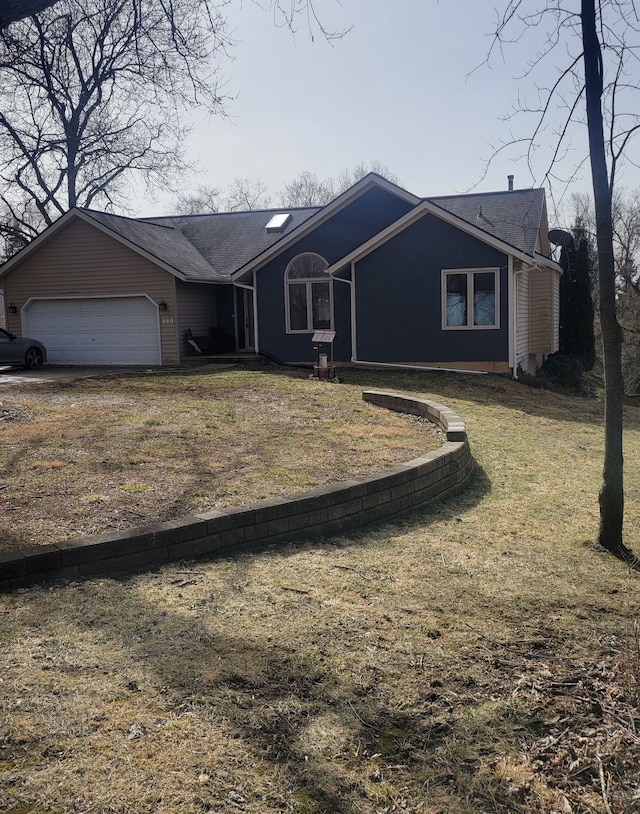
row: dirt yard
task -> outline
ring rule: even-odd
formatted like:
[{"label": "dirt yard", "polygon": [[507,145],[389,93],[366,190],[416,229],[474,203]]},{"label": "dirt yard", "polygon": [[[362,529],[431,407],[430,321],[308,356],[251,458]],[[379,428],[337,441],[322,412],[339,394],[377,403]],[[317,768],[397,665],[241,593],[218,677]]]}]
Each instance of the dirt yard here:
[{"label": "dirt yard", "polygon": [[0,462],[3,474],[0,480],[0,551],[43,544],[176,518],[195,512],[251,503],[260,499],[298,492],[316,486],[334,483],[402,462],[442,444],[442,434],[432,423],[369,406],[361,400],[361,388],[352,385],[310,381],[304,372],[196,371],[178,375],[163,374],[112,376],[88,380],[15,386],[3,391],[0,406]]}]

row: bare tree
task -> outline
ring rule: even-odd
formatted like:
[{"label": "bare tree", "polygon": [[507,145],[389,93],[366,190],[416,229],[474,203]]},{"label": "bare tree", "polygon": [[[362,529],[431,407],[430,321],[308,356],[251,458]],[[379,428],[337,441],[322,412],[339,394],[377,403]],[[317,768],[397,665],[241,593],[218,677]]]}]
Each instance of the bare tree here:
[{"label": "bare tree", "polygon": [[[329,41],[340,39],[346,35],[350,29],[335,29],[329,28],[324,19],[318,14],[314,0],[268,0],[268,7],[272,13],[274,22],[278,26],[285,26],[295,33],[299,30],[299,24],[303,22],[311,39],[315,39],[316,34]],[[263,5],[258,0],[254,0],[259,5]]]},{"label": "bare tree", "polygon": [[335,195],[333,182],[329,179],[323,180],[318,179],[317,175],[309,171],[304,171],[287,184],[283,188],[278,194],[280,205],[284,207],[303,207],[324,205],[333,199]]},{"label": "bare tree", "polygon": [[180,124],[180,111],[198,104],[213,112],[222,112],[223,105],[215,59],[229,44],[223,18],[214,16],[207,0],[171,0],[171,15],[151,0],[62,0],[49,10],[5,28],[0,43],[0,200],[13,222],[21,224],[25,237],[31,237],[74,205],[125,206],[131,181],[165,186],[176,171],[187,168],[181,151],[186,129]]},{"label": "bare tree", "polygon": [[579,13],[567,7],[558,0],[548,0],[542,7],[534,0],[510,0],[497,25],[493,47],[505,47],[515,27],[518,40],[524,30],[534,28],[543,32],[542,46],[524,74],[530,77],[549,55],[561,49],[566,53],[567,67],[559,72],[550,88],[537,88],[539,102],[532,105],[521,103],[517,110],[535,114],[537,121],[532,134],[523,139],[513,139],[502,147],[525,141],[530,167],[534,169],[536,145],[560,106],[565,115],[555,133],[551,158],[544,177],[550,180],[568,143],[573,125],[586,121],[595,212],[599,288],[599,310],[602,336],[605,382],[605,449],[602,487],[599,494],[600,512],[599,543],[620,558],[636,562],[623,540],[623,521],[624,513],[622,433],[624,389],[621,362],[622,333],[616,313],[616,277],[612,209],[612,194],[617,170],[625,158],[630,143],[640,130],[640,117],[630,95],[637,90],[637,84],[629,80],[630,64],[636,66],[640,28],[634,0],[581,0]]},{"label": "bare tree", "polygon": [[260,180],[236,178],[231,185],[225,192],[210,186],[198,186],[194,192],[189,192],[178,194],[172,213],[183,215],[190,215],[214,213],[220,211],[220,202],[224,193],[224,207],[225,211],[248,211],[256,209],[266,209],[270,204],[270,197],[266,185]]},{"label": "bare tree", "polygon": [[[612,206],[615,268],[616,272],[616,304],[618,320],[621,326],[623,335],[622,352],[622,371],[626,396],[640,396],[640,189],[629,191],[622,188],[618,188],[613,191]],[[584,193],[572,193],[571,198],[572,217],[581,223],[590,239],[595,239],[595,213],[591,197]]]},{"label": "bare tree", "polygon": [[619,298],[618,307],[618,313],[624,336],[622,359],[622,371],[625,384],[625,391],[626,395],[637,398],[640,394],[640,293],[636,286],[625,284]]},{"label": "bare tree", "polygon": [[[337,178],[318,179],[317,175],[308,171],[304,171],[283,188],[278,195],[279,205],[285,207],[303,207],[324,205],[332,200],[370,172],[377,172],[389,180],[396,182],[396,176],[381,162],[375,161],[368,164],[362,162],[353,169],[342,171]],[[268,208],[271,204],[271,197],[268,187],[259,179],[235,178],[225,193],[224,203],[226,211],[248,211]],[[222,192],[212,187],[200,186],[192,193],[178,194],[174,209],[177,214],[201,214],[218,211]]]},{"label": "bare tree", "polygon": [[368,163],[366,162],[361,162],[352,169],[343,170],[339,175],[335,183],[335,191],[338,194],[344,191],[368,174],[372,172],[382,176],[393,183],[398,183],[398,177],[391,171],[387,165],[378,160],[374,160]]},{"label": "bare tree", "polygon": [[271,198],[267,186],[259,179],[235,178],[226,193],[226,207],[228,211],[247,211],[259,209],[265,209],[269,207],[271,202]]},{"label": "bare tree", "polygon": [[620,188],[614,193],[612,203],[613,224],[616,264],[616,270],[620,281],[633,287],[640,295],[640,188],[629,192]]},{"label": "bare tree", "polygon": [[369,163],[362,162],[352,169],[344,169],[336,178],[328,177],[320,180],[315,173],[304,171],[284,187],[278,195],[281,206],[299,207],[324,205],[332,200],[370,172],[376,172],[392,182],[397,182],[397,177],[380,161],[375,160]]},{"label": "bare tree", "polygon": [[[0,207],[6,213],[0,220],[0,234],[12,245],[31,238],[69,207],[77,204],[125,208],[133,176],[151,188],[157,183],[165,187],[175,171],[191,169],[183,159],[185,129],[180,123],[180,110],[196,104],[216,113],[222,110],[218,68],[211,69],[212,58],[224,52],[229,43],[221,10],[234,0],[103,0],[0,0]],[[271,0],[263,7],[271,10],[275,23],[297,31],[303,21],[312,40],[318,34],[328,40],[344,36],[345,30],[332,30],[321,21],[313,0]],[[266,192],[245,184],[230,191],[230,207],[266,205]],[[206,204],[201,199],[182,202],[189,208]]]},{"label": "bare tree", "polygon": [[612,157],[613,163],[611,180],[607,163],[602,105],[604,89],[603,59],[594,0],[582,0],[581,22],[589,151],[595,207],[599,289],[599,310],[603,349],[605,381],[605,449],[602,486],[599,494],[600,510],[600,525],[598,537],[599,543],[622,559],[630,559],[632,552],[623,544],[624,493],[623,488],[623,409],[624,387],[621,360],[622,333],[617,318],[612,209],[612,187],[615,170],[616,152]]},{"label": "bare tree", "polygon": [[626,394],[634,396],[640,395],[640,190],[629,193],[620,190],[613,196],[613,221],[615,256],[617,276],[617,301],[618,315],[623,333],[622,358],[622,372]]},{"label": "bare tree", "polygon": [[219,204],[220,190],[212,187],[202,186],[198,186],[194,192],[179,193],[172,214],[183,215],[198,215],[215,213],[219,211]]},{"label": "bare tree", "polygon": [[[293,31],[297,30],[298,23],[301,17],[305,20],[308,30],[313,38],[315,31],[319,31],[324,37],[330,40],[343,37],[346,31],[329,29],[321,20],[316,10],[313,0],[270,0],[269,7],[273,14],[276,24],[285,25]],[[60,0],[0,0],[0,30],[17,21],[42,12],[55,5]],[[174,0],[166,0],[159,5],[169,21],[177,28],[180,18],[176,11]],[[131,6],[137,13],[142,25],[141,13],[143,5],[142,0],[130,0]]]}]

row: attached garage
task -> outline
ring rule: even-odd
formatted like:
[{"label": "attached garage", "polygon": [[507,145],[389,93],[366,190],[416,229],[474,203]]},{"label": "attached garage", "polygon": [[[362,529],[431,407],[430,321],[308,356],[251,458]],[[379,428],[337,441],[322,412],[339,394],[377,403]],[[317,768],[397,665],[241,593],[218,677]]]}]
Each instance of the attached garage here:
[{"label": "attached garage", "polygon": [[161,351],[158,306],[147,295],[109,297],[33,299],[27,302],[22,311],[23,334],[39,339],[47,348],[49,362],[53,364],[72,365],[161,365]]}]

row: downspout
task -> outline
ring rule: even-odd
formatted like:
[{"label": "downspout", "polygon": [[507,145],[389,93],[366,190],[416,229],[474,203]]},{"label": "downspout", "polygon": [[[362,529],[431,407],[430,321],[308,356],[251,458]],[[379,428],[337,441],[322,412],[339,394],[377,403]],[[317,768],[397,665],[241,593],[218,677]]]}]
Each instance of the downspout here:
[{"label": "downspout", "polygon": [[344,279],[332,275],[333,280],[348,284],[350,287],[350,301],[351,323],[351,362],[355,364],[357,355],[356,344],[356,326],[355,303],[354,286],[353,286],[355,270],[355,265],[352,260],[350,268],[351,279]]},{"label": "downspout", "polygon": [[512,371],[512,378],[517,378],[516,354],[517,341],[517,337],[516,333],[517,329],[517,296],[516,273],[514,267],[513,255],[508,255],[508,292],[509,314],[508,337],[509,349],[508,347],[509,366]]},{"label": "downspout", "polygon": [[[513,259],[510,255],[509,261],[510,265],[510,280],[513,275],[513,290],[512,307],[510,310],[510,317],[513,323],[509,332],[510,352],[510,365],[512,369],[512,378],[517,379],[517,361],[516,357],[517,349],[517,330],[518,326],[517,315],[517,278],[524,273],[533,271],[539,267],[537,263],[532,266],[526,266],[517,270],[513,269]],[[530,316],[531,300],[531,286],[529,286],[529,322],[528,331],[531,332]]]},{"label": "downspout", "polygon": [[351,267],[351,278],[349,280],[333,276],[333,279],[351,285],[351,320],[352,342],[352,350],[351,363],[355,365],[360,365],[368,367],[377,367],[401,370],[434,371],[438,371],[460,373],[471,373],[481,375],[486,375],[486,371],[469,370],[435,367],[413,365],[394,363],[377,362],[360,360],[357,357],[355,293],[355,264],[352,260]]},{"label": "downspout", "polygon": [[253,291],[253,309],[254,331],[254,349],[256,353],[259,353],[259,341],[258,318],[257,295],[256,275],[256,271],[253,271],[252,275]]}]

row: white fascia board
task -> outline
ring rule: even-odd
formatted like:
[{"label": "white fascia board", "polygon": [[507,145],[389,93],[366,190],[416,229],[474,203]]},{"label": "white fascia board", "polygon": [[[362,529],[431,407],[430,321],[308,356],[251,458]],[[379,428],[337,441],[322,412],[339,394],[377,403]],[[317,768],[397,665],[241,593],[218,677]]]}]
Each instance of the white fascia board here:
[{"label": "white fascia board", "polygon": [[422,199],[374,173],[370,173],[363,178],[316,213],[259,255],[232,274],[233,281],[241,279],[265,265],[275,256],[312,231],[367,191],[376,186],[386,190],[400,198],[414,205],[418,204]]},{"label": "white fascia board", "polygon": [[563,270],[560,264],[552,259],[540,254],[536,252],[533,259],[534,259],[536,266],[544,266],[563,274]]},{"label": "white fascia board", "polygon": [[[427,200],[424,200],[395,222],[353,251],[333,264],[327,269],[327,273],[334,275],[346,265],[360,260],[367,255],[427,214],[431,214],[435,216],[475,238],[510,256],[516,257],[527,262],[532,262],[532,257],[513,246],[478,228]],[[538,259],[546,265],[554,262],[540,255]]]}]

